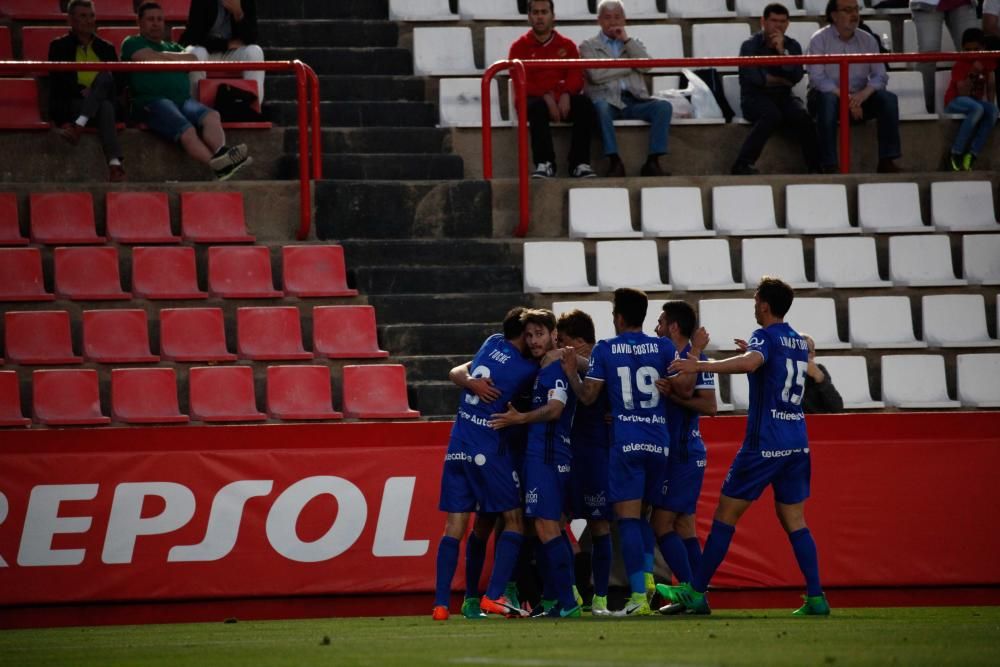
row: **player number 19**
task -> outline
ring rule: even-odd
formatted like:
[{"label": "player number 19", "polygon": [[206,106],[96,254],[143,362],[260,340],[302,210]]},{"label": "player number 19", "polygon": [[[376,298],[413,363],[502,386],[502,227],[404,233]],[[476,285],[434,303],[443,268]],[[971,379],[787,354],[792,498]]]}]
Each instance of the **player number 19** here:
[{"label": "player number 19", "polygon": [[801,402],[805,385],[805,376],[808,366],[807,362],[788,358],[786,361],[786,377],[782,393],[782,400],[798,406]]},{"label": "player number 19", "polygon": [[[636,387],[640,394],[648,397],[639,403],[640,407],[645,409],[654,408],[659,404],[660,396],[655,383],[660,377],[658,372],[655,368],[646,366],[636,370]],[[633,395],[631,368],[623,366],[616,369],[621,382],[621,393],[624,407],[629,410],[635,409]]]}]

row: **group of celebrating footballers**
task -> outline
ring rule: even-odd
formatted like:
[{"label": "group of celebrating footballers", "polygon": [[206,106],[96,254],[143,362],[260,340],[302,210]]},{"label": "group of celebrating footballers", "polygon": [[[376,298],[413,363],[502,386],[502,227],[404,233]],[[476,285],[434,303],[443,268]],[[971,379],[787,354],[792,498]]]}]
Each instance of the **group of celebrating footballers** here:
[{"label": "group of celebrating footballers", "polygon": [[[808,361],[807,341],[783,320],[794,298],[793,289],[778,278],[764,276],[754,294],[755,319],[760,326],[747,341],[736,340],[742,354],[713,362],[702,353],[710,339],[691,306],[684,301],[668,301],[659,315],[654,337],[642,332],[649,300],[640,289],[616,289],[613,299],[615,337],[596,342],[592,318],[578,309],[556,316],[545,309],[514,308],[505,316],[502,333],[489,336],[470,363],[453,368],[449,376],[463,391],[444,462],[439,508],[448,515],[437,553],[434,620],[448,620],[451,583],[471,514],[476,513],[465,551],[466,596],[461,611],[466,618],[483,618],[487,615],[581,617],[582,601],[574,584],[574,554],[564,526],[569,518],[586,519],[591,536],[594,593],[590,607],[594,616],[649,615],[655,592],[663,598],[662,614],[710,614],[706,591],[713,575],[725,557],[739,518],[768,485],[773,486],[776,510],[806,582],[805,601],[794,616],[829,615],[830,609],[820,584],[816,546],[803,517],[810,486],[810,457],[801,403]],[[748,373],[751,392],[746,435],[723,485],[712,527],[702,551],[695,529],[695,512],[707,460],[698,417],[716,414],[714,373]],[[620,611],[608,610],[607,598],[612,556],[610,521],[615,520],[631,595]],[[514,579],[523,551],[533,555],[543,583],[541,605],[522,607]],[[478,596],[488,537],[498,527],[493,567],[484,596]],[[652,573],[656,546],[679,585],[655,584]]]}]

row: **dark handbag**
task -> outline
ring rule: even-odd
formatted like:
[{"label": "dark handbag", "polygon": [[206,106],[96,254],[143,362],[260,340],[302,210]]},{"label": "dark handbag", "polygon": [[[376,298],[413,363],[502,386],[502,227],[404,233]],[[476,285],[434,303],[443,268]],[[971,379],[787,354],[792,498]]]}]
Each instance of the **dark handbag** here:
[{"label": "dark handbag", "polygon": [[219,113],[223,122],[260,122],[264,120],[263,115],[254,108],[257,102],[257,96],[253,93],[242,88],[223,83],[218,86],[214,107]]}]

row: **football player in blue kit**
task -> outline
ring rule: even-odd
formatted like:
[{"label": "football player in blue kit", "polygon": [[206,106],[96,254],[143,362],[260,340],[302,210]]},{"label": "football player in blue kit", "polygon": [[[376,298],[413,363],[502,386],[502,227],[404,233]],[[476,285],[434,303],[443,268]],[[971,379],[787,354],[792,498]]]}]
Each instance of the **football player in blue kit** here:
[{"label": "football player in blue kit", "polygon": [[[519,475],[504,442],[488,424],[489,417],[505,407],[525,386],[530,387],[539,366],[530,356],[523,335],[522,308],[514,308],[503,320],[503,334],[494,334],[485,341],[471,362],[471,376],[477,391],[467,388],[463,391],[444,462],[439,509],[447,513],[445,532],[438,545],[435,600],[432,615],[433,620],[447,620],[451,582],[457,566],[459,544],[466,531],[471,511],[487,515],[503,514],[504,530],[498,538],[494,566],[487,591],[482,603],[490,613],[506,603],[502,594],[516,563],[523,538],[523,517],[521,504]],[[466,600],[462,610],[472,605]],[[510,608],[511,612],[520,613],[520,609]],[[492,395],[497,396],[491,401],[485,398]]]},{"label": "football player in blue kit", "polygon": [[[702,486],[707,460],[706,448],[700,432],[699,421],[701,415],[714,416],[717,411],[714,374],[698,373],[692,397],[687,399],[674,395],[669,396],[666,406],[670,440],[664,509],[667,531],[660,541],[664,559],[679,583],[691,581],[693,568],[697,567],[701,557],[701,548],[697,537],[695,513]],[[665,303],[659,316],[656,328],[657,335],[671,340],[683,359],[687,357],[694,339],[696,347],[703,349],[709,341],[707,332],[698,323],[694,308],[684,301],[672,300]],[[669,604],[660,608],[660,613],[669,614],[685,611],[683,605]],[[701,360],[708,358],[702,353]]]},{"label": "football player in blue kit", "polygon": [[[570,435],[577,399],[571,392],[558,356],[543,361],[535,381],[531,411],[521,412],[509,404],[506,412],[493,414],[489,423],[491,427],[498,430],[517,425],[529,424],[524,476],[525,518],[534,521],[535,531],[541,544],[542,569],[547,589],[555,595],[557,603],[549,609],[547,615],[558,617],[578,617],[582,614],[573,592],[573,559],[572,550],[563,532],[567,509],[571,461]],[[522,316],[525,340],[533,357],[540,360],[555,347],[556,318],[550,310],[527,310]]]},{"label": "football player in blue kit", "polygon": [[691,375],[700,372],[749,373],[750,400],[745,438],[722,487],[719,503],[701,561],[690,582],[674,586],[657,585],[658,591],[673,602],[683,604],[690,613],[710,613],[706,592],[711,578],[724,559],[739,519],[769,484],[773,487],[777,515],[788,536],[795,556],[806,582],[805,603],[792,614],[798,616],[829,615],[830,609],[820,583],[817,548],[804,519],[804,504],[810,493],[810,457],[804,417],[801,404],[808,364],[807,341],[783,320],[795,297],[792,288],[778,278],[764,276],[759,283],[754,296],[755,317],[761,328],[754,331],[748,342],[736,341],[746,351],[740,355],[717,361],[701,361],[694,354],[671,363],[671,370]]},{"label": "football player in blue kit", "polygon": [[[677,354],[672,341],[646,335],[641,331],[649,301],[643,291],[621,287],[614,292],[613,313],[616,337],[598,342],[594,348],[590,368],[584,381],[579,379],[576,353],[564,349],[563,364],[568,380],[581,402],[587,405],[593,404],[605,385],[612,412],[612,442],[609,452],[609,495],[618,523],[622,552],[632,596],[620,613],[624,615],[647,615],[651,613],[646,594],[643,540],[641,518],[644,503],[653,507],[652,521],[654,533],[659,537],[665,533],[666,527],[662,510],[662,485],[666,478],[669,443],[664,401],[656,382],[667,375],[669,366]],[[670,392],[687,398],[692,394],[695,378],[676,375],[669,382]]]}]

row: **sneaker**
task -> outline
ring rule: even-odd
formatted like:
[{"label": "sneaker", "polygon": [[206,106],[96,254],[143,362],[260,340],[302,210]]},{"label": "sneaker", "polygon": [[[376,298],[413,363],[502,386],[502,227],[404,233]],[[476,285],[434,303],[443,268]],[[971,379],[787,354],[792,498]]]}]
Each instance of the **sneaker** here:
[{"label": "sneaker", "polygon": [[625,607],[614,614],[616,616],[642,616],[651,615],[651,609],[644,593],[633,593]]},{"label": "sneaker", "polygon": [[609,160],[608,169],[606,176],[610,178],[623,178],[626,174],[624,166],[620,158],[616,153],[608,156]]},{"label": "sneaker", "polygon": [[209,165],[214,171],[218,171],[224,168],[246,159],[249,154],[247,144],[240,144],[230,147],[222,146],[210,160]]},{"label": "sneaker", "polygon": [[686,609],[686,613],[698,615],[709,615],[711,611],[705,594],[695,591],[689,583],[682,583],[677,586],[671,586],[660,584],[656,585],[657,592],[663,597],[671,602],[683,604]]},{"label": "sneaker", "polygon": [[535,618],[544,616],[551,610],[557,607],[557,600],[550,600],[542,599],[539,605],[530,612],[530,617]]},{"label": "sneaker", "polygon": [[571,609],[567,610],[559,609],[559,618],[579,618],[582,616],[581,605],[578,604]]},{"label": "sneaker", "polygon": [[224,181],[230,178],[243,168],[253,163],[252,157],[247,156],[246,158],[239,162],[233,164],[215,172],[216,179]]},{"label": "sneaker", "polygon": [[61,138],[70,144],[74,146],[78,145],[84,129],[76,123],[70,123],[60,128],[58,132]]},{"label": "sneaker", "polygon": [[572,585],[572,590],[574,598],[576,605],[582,607],[583,605],[583,599],[576,585]]},{"label": "sneaker", "polygon": [[600,596],[594,595],[591,604],[591,614],[594,616],[611,616],[612,612],[608,609],[606,596]]},{"label": "sneaker", "polygon": [[512,581],[507,584],[504,591],[503,596],[507,600],[509,604],[519,608],[523,608],[519,598],[519,591],[516,583]]},{"label": "sneaker", "polygon": [[962,171],[972,171],[974,163],[976,159],[975,155],[970,153],[966,153],[962,158]]},{"label": "sneaker", "polygon": [[571,174],[573,178],[596,178],[597,175],[589,164],[582,163],[573,168]]},{"label": "sneaker", "polygon": [[646,177],[670,176],[671,174],[662,168],[659,163],[658,157],[650,157],[640,169],[640,175]]},{"label": "sneaker", "polygon": [[804,603],[800,608],[791,613],[794,616],[829,616],[831,612],[830,607],[826,599],[824,594],[817,596],[802,596]]},{"label": "sneaker", "polygon": [[468,619],[482,619],[488,616],[482,612],[480,608],[479,600],[475,598],[465,598],[462,607],[461,612],[464,617]]},{"label": "sneaker", "polygon": [[503,596],[494,600],[489,599],[485,594],[480,601],[480,608],[482,612],[503,615],[513,615],[519,617],[526,617],[529,613],[518,607],[513,605]]},{"label": "sneaker", "polygon": [[115,165],[109,165],[109,181],[114,183],[123,182],[126,180],[126,175],[122,165],[119,164]]},{"label": "sneaker", "polygon": [[434,606],[432,613],[432,620],[437,621],[445,621],[449,619],[450,614],[447,606]]},{"label": "sneaker", "polygon": [[954,172],[958,172],[963,170],[963,155],[955,153],[951,153],[949,159],[949,165],[950,169]]},{"label": "sneaker", "polygon": [[531,178],[537,179],[546,178],[550,178],[555,176],[555,171],[553,163],[549,162],[542,162],[535,165],[535,169],[531,175]]},{"label": "sneaker", "polygon": [[731,167],[731,175],[745,175],[750,176],[759,174],[759,170],[754,167],[753,165],[742,162],[737,162]]},{"label": "sneaker", "polygon": [[669,603],[659,608],[659,613],[663,615],[677,615],[685,613],[686,607],[681,603]]},{"label": "sneaker", "polygon": [[655,579],[653,574],[647,571],[644,576],[645,586],[645,592],[647,599],[651,601],[655,595],[657,591]]}]

